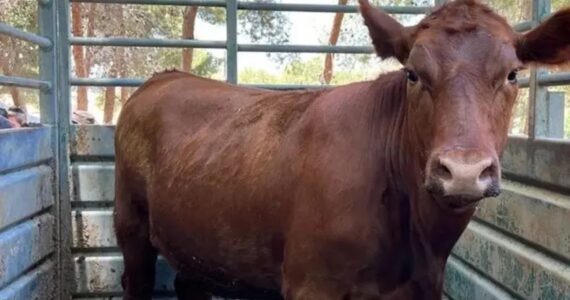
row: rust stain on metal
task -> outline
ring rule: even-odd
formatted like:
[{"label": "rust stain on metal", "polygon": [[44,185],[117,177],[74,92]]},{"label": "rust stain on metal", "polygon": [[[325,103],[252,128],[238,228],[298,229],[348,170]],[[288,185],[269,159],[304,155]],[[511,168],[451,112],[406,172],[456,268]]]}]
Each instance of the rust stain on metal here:
[{"label": "rust stain on metal", "polygon": [[72,139],[72,143],[74,150],[75,154],[81,154],[88,153],[90,148],[90,142],[87,127],[83,126],[78,126],[80,127],[76,127],[75,139]]}]

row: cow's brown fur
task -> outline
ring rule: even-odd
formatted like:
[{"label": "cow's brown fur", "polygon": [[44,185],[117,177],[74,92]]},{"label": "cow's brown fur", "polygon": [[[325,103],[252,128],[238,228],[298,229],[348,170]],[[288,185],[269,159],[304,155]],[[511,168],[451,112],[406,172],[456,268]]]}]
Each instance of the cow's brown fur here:
[{"label": "cow's brown fur", "polygon": [[[398,58],[408,69],[383,75],[374,80],[314,91],[270,91],[235,86],[175,71],[157,74],[137,90],[123,108],[116,131],[116,187],[115,226],[119,245],[124,255],[125,270],[122,279],[126,299],[151,299],[156,257],[159,252],[178,273],[175,284],[180,299],[209,299],[211,294],[254,299],[441,299],[445,260],[473,214],[475,204],[483,197],[497,194],[500,174],[498,159],[506,143],[508,126],[518,87],[506,76],[526,63],[550,64],[567,62],[570,36],[567,32],[570,9],[563,11],[527,35],[516,35],[503,19],[475,0],[454,1],[435,11],[417,26],[406,29],[364,0],[360,0],[361,11],[379,56]],[[462,170],[471,172],[476,164],[485,164],[475,179],[485,178],[485,189],[468,186]],[[554,48],[544,52],[541,44]]]}]

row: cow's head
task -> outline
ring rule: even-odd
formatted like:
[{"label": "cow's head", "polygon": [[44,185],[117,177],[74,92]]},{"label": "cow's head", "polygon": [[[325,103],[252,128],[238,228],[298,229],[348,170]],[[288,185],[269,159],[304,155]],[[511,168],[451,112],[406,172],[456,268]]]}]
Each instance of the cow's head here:
[{"label": "cow's head", "polygon": [[518,92],[517,72],[529,64],[554,65],[570,61],[570,8],[559,11],[533,30],[524,34],[517,34],[503,18],[484,5],[474,0],[461,0],[449,3],[436,10],[414,27],[404,27],[384,12],[370,5],[367,0],[359,0],[361,13],[364,19],[377,53],[382,58],[395,57],[404,65],[407,76],[408,121],[417,135],[416,139],[423,152],[425,164],[424,184],[427,190],[442,204],[455,210],[462,210],[473,206],[479,199],[499,195],[501,172],[499,158],[506,144],[512,109]]}]

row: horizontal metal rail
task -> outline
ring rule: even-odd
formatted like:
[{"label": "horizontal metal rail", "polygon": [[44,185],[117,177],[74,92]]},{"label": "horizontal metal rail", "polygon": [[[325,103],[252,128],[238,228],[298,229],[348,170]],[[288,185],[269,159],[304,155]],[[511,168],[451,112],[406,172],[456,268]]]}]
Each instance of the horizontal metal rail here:
[{"label": "horizontal metal rail", "polygon": [[144,83],[145,79],[133,78],[83,78],[71,77],[69,83],[73,86],[90,86],[95,87],[118,86],[126,86],[135,87],[139,86]]},{"label": "horizontal metal rail", "polygon": [[[336,12],[354,13],[358,12],[358,6],[346,5],[327,5],[305,4],[268,3],[263,3],[241,2],[238,2],[238,9],[247,10],[261,10],[278,11],[301,12],[325,12],[329,13]],[[426,14],[432,7],[421,6],[380,6],[384,11],[390,14]]]},{"label": "horizontal metal rail", "polygon": [[53,85],[47,81],[18,77],[0,75],[0,86],[8,86],[28,88],[35,89],[39,89],[43,91],[49,91]]},{"label": "horizontal metal rail", "polygon": [[[257,3],[238,1],[238,9],[242,10],[275,11],[302,12],[315,12],[332,13],[337,12],[354,13],[358,12],[358,6],[348,5],[329,5],[307,4],[270,3]],[[227,2],[218,0],[71,0],[71,2],[96,3],[117,4],[131,4],[154,5],[170,5],[193,6],[202,6],[225,7]],[[384,11],[391,14],[424,14],[432,7],[426,6],[380,6]]]},{"label": "horizontal metal rail", "polygon": [[[538,76],[538,84],[543,87],[552,86],[557,86],[566,85],[570,84],[570,72],[561,72],[563,73],[546,74],[542,74]],[[529,87],[529,78],[521,78],[519,81],[519,86],[524,88]]]},{"label": "horizontal metal rail", "polygon": [[[140,85],[147,79],[135,78],[79,78],[75,77],[70,79],[70,84],[76,86],[131,86],[135,87]],[[559,73],[543,75],[539,75],[538,82],[540,86],[557,86],[570,84],[570,72]],[[323,85],[274,85],[252,84],[243,84],[246,86],[254,86],[272,89],[287,89],[310,88],[334,87],[331,85],[327,86]],[[524,88],[528,87],[529,82],[528,78],[521,78],[519,81],[519,86]]]},{"label": "horizontal metal rail", "polygon": [[[128,38],[99,38],[77,37],[70,38],[70,45],[92,46],[106,46],[129,47],[147,47],[190,48],[201,48],[222,49],[226,49],[226,41],[220,41],[187,40],[179,39],[150,39]],[[246,52],[266,52],[317,53],[349,53],[362,54],[373,53],[373,48],[369,46],[342,46],[320,45],[278,45],[256,44],[240,44],[237,51]]]},{"label": "horizontal metal rail", "polygon": [[343,53],[362,54],[366,54],[373,53],[374,49],[372,47],[364,46],[342,46],[320,45],[267,45],[245,44],[238,44],[238,51],[243,52],[277,52],[300,53]]},{"label": "horizontal metal rail", "polygon": [[[95,87],[118,86],[122,86],[137,87],[144,83],[146,79],[136,78],[79,78],[75,77],[70,79],[70,84],[74,86],[90,86]],[[240,86],[254,87],[266,89],[279,90],[309,89],[317,89],[321,88],[334,87],[329,85],[306,85],[284,84],[244,84]]]},{"label": "horizontal metal rail", "polygon": [[226,41],[213,41],[195,40],[173,39],[150,39],[132,38],[112,37],[106,38],[84,37],[70,37],[70,45],[91,46],[105,46],[128,47],[157,47],[180,48],[202,48],[225,49],[226,45]]},{"label": "horizontal metal rail", "polygon": [[43,49],[48,49],[52,47],[52,43],[50,39],[31,33],[22,30],[11,26],[5,23],[0,22],[0,34],[6,35],[15,38],[29,42],[37,45]]},{"label": "horizontal metal rail", "polygon": [[226,6],[226,0],[70,0],[70,2],[81,3],[90,3],[113,4],[128,4],[151,5],[159,5],[182,6],[199,6],[222,7]]},{"label": "horizontal metal rail", "polygon": [[570,84],[570,72],[565,72],[563,73],[558,73],[542,75],[539,75],[539,78],[538,83],[542,86],[554,86],[565,85]]}]

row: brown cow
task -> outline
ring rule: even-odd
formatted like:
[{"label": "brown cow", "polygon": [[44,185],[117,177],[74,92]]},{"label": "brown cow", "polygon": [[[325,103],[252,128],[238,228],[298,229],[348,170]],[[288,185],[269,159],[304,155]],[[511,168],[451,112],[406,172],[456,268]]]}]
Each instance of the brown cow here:
[{"label": "brown cow", "polygon": [[126,102],[116,130],[116,199],[115,222],[117,238],[124,255],[125,268],[122,281],[126,299],[150,299],[154,281],[155,261],[159,252],[178,273],[175,286],[180,299],[209,299],[211,294],[254,299],[440,299],[446,258],[470,219],[479,200],[499,193],[500,167],[498,159],[506,143],[511,112],[517,93],[517,72],[528,63],[559,64],[570,60],[570,8],[559,12],[531,32],[522,35],[514,32],[505,20],[475,0],[452,2],[434,11],[417,26],[406,28],[364,0],[360,0],[361,11],[378,54],[382,57],[397,57],[406,69],[380,76],[375,80],[315,91],[271,91],[240,87],[179,72],[160,73],[148,81]]}]

